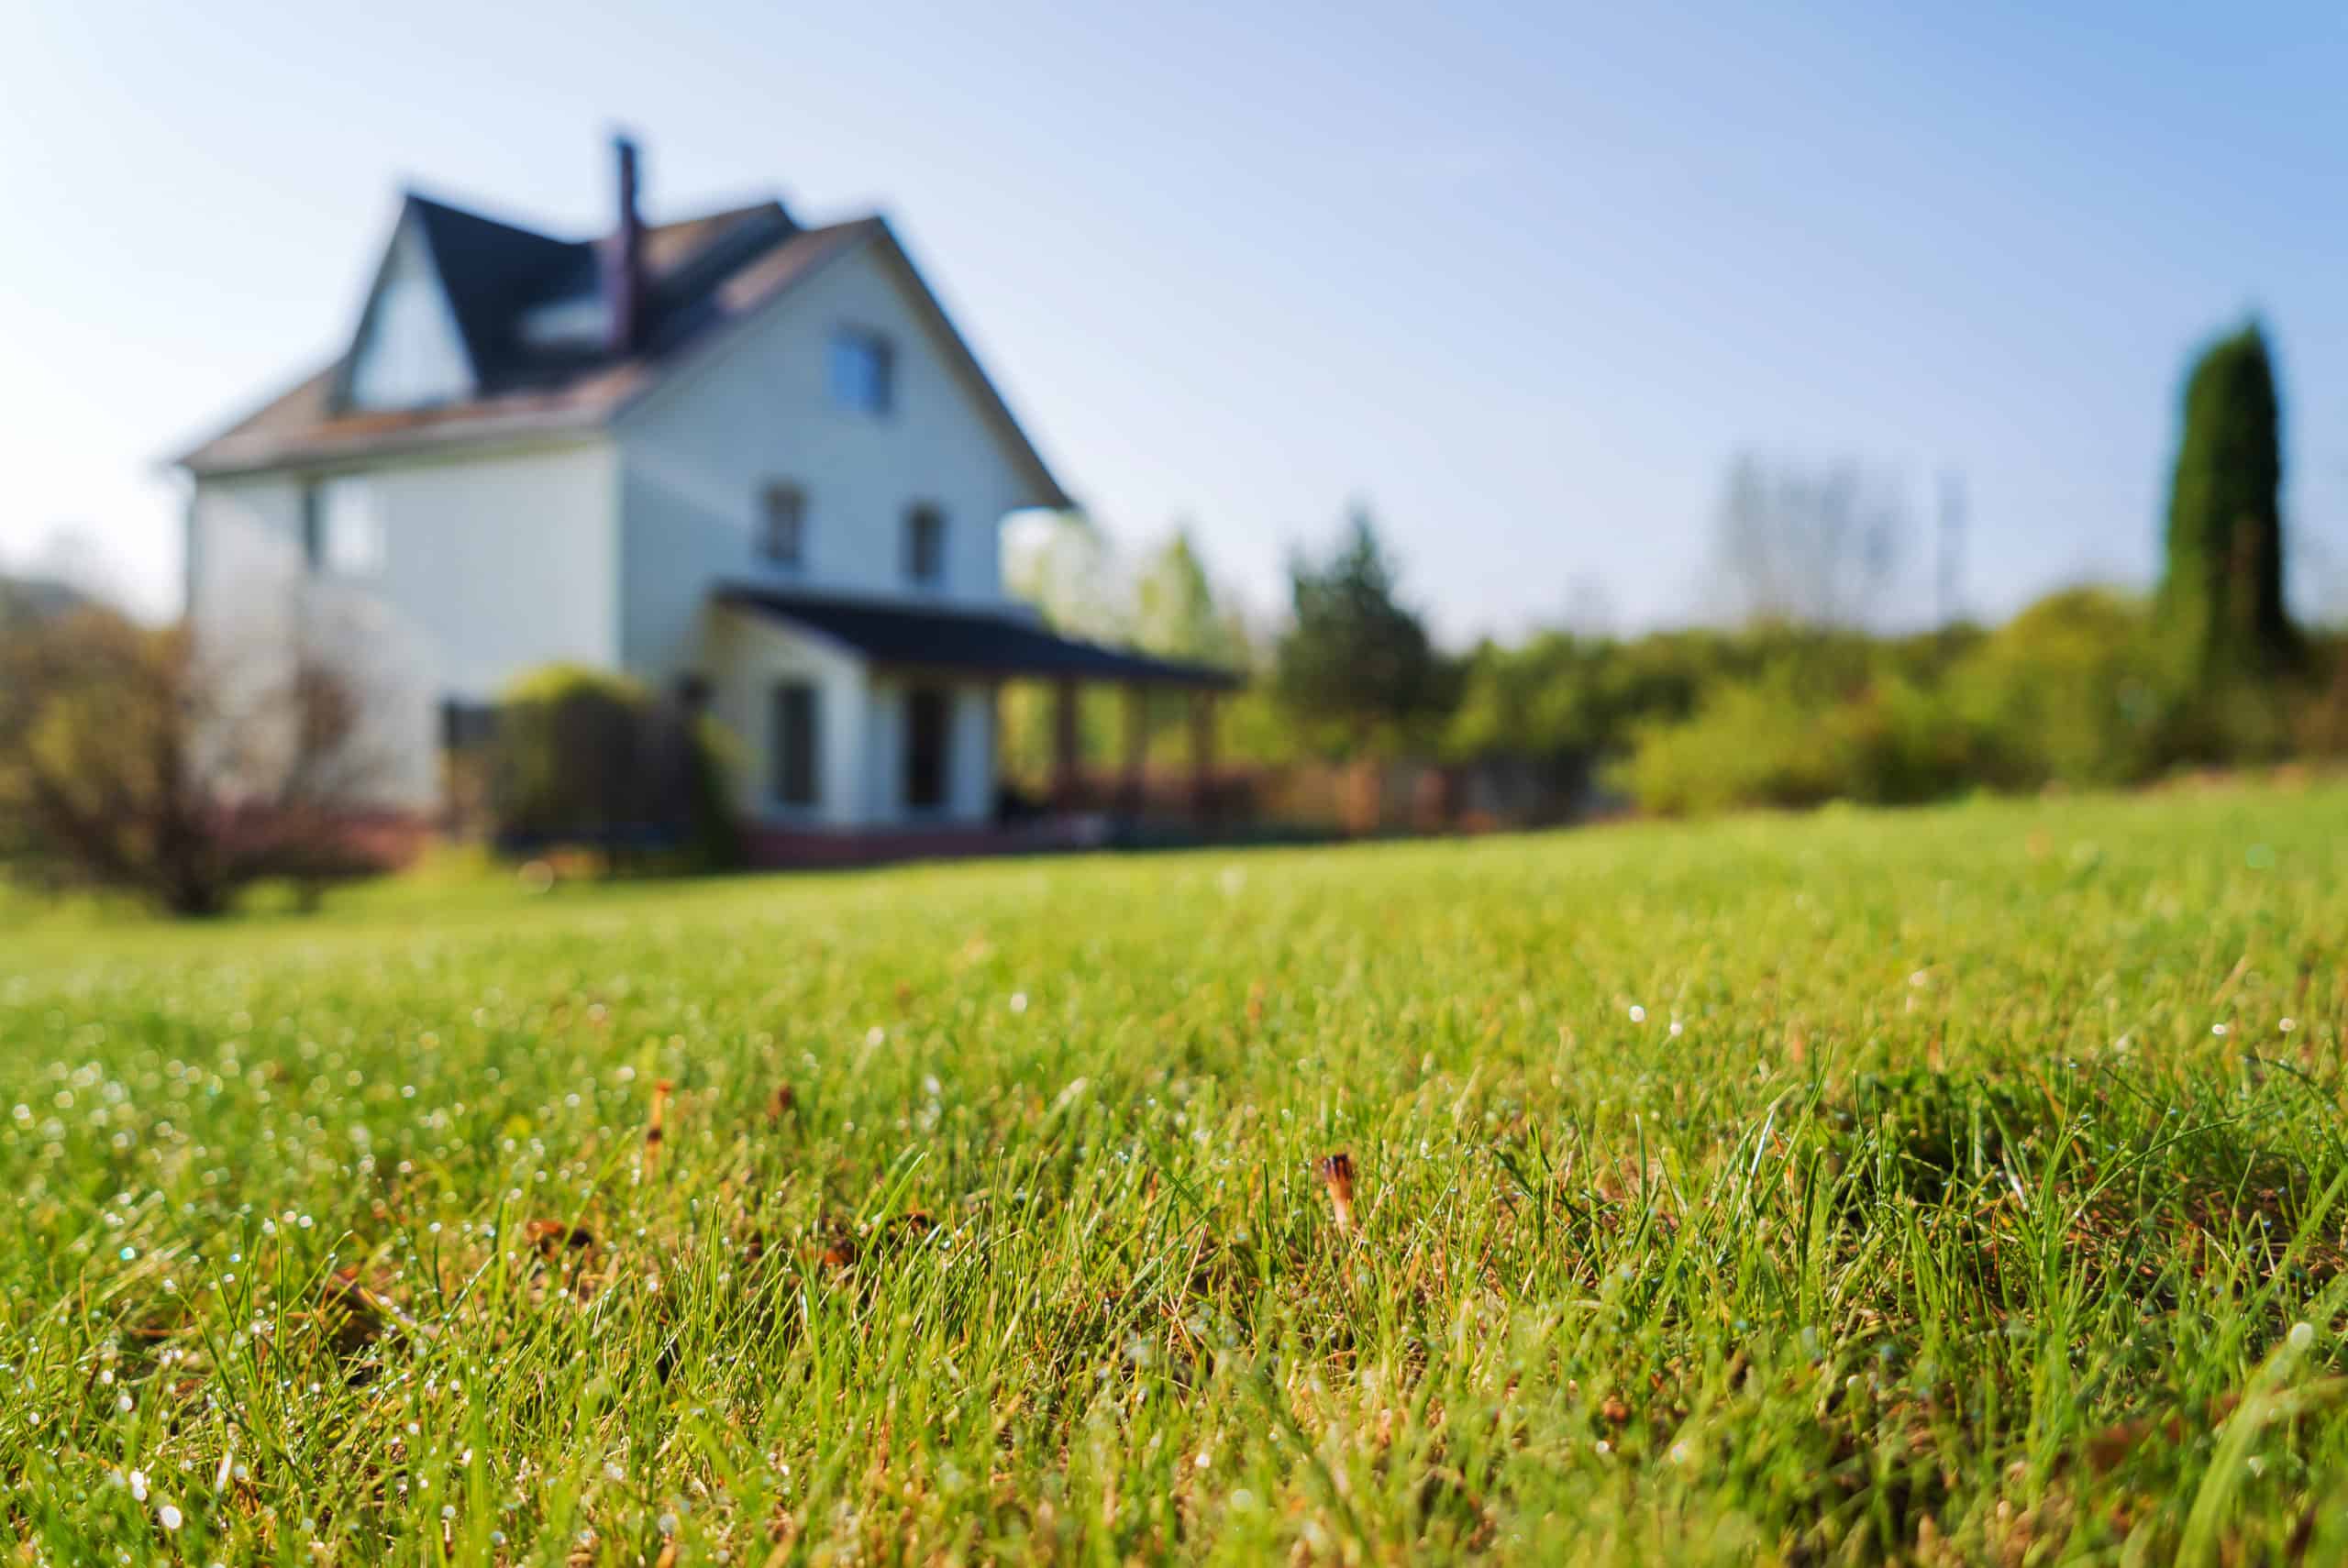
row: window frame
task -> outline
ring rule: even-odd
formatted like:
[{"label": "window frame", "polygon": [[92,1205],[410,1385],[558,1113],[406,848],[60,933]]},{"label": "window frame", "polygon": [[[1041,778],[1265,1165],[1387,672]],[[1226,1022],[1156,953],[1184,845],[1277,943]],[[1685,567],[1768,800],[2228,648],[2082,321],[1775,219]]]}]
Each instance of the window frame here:
[{"label": "window frame", "polygon": [[299,540],[305,569],[313,574],[322,568],[324,532],[323,480],[313,478],[305,481],[300,491]]},{"label": "window frame", "polygon": [[[772,480],[761,487],[759,495],[759,512],[756,547],[759,560],[767,567],[793,571],[803,570],[806,566],[808,496],[805,487],[788,480]],[[790,505],[788,520],[788,551],[778,549],[778,528],[782,515],[778,504],[788,499]]]},{"label": "window frame", "polygon": [[[944,507],[932,502],[916,502],[905,509],[902,524],[901,567],[904,580],[914,586],[941,589],[947,580],[947,549],[950,520]],[[927,533],[927,550],[924,547],[925,528]]]},{"label": "window frame", "polygon": [[868,327],[842,324],[832,330],[827,345],[826,377],[833,407],[843,412],[875,419],[888,419],[896,409],[896,359],[893,341],[885,333]]},{"label": "window frame", "polygon": [[354,472],[316,476],[304,487],[301,516],[302,544],[305,567],[313,573],[354,581],[378,580],[388,566],[389,530],[383,513],[383,498],[372,473]]}]

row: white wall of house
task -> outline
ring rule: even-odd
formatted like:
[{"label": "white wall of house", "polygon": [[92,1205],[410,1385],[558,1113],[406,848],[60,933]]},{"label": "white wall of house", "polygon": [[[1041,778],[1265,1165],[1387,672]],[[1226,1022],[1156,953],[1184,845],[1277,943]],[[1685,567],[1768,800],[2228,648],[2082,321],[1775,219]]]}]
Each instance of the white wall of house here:
[{"label": "white wall of house", "polygon": [[610,668],[618,666],[619,568],[614,448],[602,440],[554,448],[378,468],[364,479],[379,498],[384,549],[381,569],[350,583],[383,602],[431,649],[431,678],[439,694],[488,701],[515,675],[541,664],[563,660]]},{"label": "white wall of house", "polygon": [[[611,668],[618,664],[618,536],[613,447],[600,441],[559,448],[382,465],[359,472],[213,478],[198,483],[190,515],[190,613],[200,644],[263,667],[304,623],[344,651],[356,683],[400,752],[396,784],[383,802],[426,810],[437,801],[437,704],[448,697],[487,701],[515,675],[558,659]],[[338,549],[331,527],[324,560],[313,570],[305,555],[303,492],[313,484],[333,496],[327,518],[371,537],[371,548]]]},{"label": "white wall of house", "polygon": [[[618,425],[626,602],[622,635],[623,663],[638,676],[663,680],[686,667],[703,605],[713,581],[731,580],[911,600],[1000,604],[999,536],[1002,517],[1036,499],[958,372],[931,337],[892,268],[869,247],[839,257],[627,413]],[[880,416],[837,405],[828,375],[832,336],[842,327],[880,333],[893,348],[892,408]],[[797,485],[806,496],[803,566],[791,570],[762,561],[757,547],[762,492],[775,481]],[[941,508],[948,520],[944,580],[927,587],[909,583],[903,571],[903,521],[910,507],[925,502]]]}]

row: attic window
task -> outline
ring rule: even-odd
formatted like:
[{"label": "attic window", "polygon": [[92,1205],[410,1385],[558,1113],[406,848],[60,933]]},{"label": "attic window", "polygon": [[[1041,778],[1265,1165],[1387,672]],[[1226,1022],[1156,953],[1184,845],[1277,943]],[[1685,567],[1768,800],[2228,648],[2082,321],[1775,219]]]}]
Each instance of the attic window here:
[{"label": "attic window", "polygon": [[829,348],[829,377],[833,401],[843,409],[877,417],[891,413],[893,402],[893,351],[892,343],[882,335],[862,329],[843,327],[834,332]]}]

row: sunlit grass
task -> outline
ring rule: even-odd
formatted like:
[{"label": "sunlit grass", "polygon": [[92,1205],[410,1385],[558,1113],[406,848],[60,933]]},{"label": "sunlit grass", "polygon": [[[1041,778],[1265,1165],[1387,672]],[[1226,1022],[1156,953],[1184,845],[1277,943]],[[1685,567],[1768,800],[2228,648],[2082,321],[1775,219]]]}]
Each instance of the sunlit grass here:
[{"label": "sunlit grass", "polygon": [[[474,867],[346,897],[316,922],[271,916],[197,930],[41,920],[0,943],[0,1530],[42,1562],[692,1561],[1211,1558],[1222,1561],[2241,1562],[2348,1554],[2342,1026],[2348,1010],[2348,792],[2242,791],[1320,851],[1097,858],[537,894]],[[645,1138],[660,1082],[673,1085],[654,1158]]]}]

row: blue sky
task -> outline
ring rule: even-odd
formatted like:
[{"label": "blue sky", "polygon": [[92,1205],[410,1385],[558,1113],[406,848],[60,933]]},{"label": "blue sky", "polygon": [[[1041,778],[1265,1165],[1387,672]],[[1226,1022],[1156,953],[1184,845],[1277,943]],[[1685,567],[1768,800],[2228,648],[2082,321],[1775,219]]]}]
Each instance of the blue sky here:
[{"label": "blue sky", "polygon": [[[94,540],[133,592],[166,604],[177,574],[178,490],[157,461],[336,349],[405,182],[570,232],[608,221],[608,127],[638,132],[656,218],[779,188],[804,217],[885,206],[1069,486],[1137,549],[1189,517],[1214,569],[1261,612],[1277,609],[1291,544],[1327,536],[1348,497],[1367,497],[1387,524],[1412,591],[1452,641],[1562,615],[1599,586],[1622,625],[1695,615],[1723,467],[1735,449],[1867,461],[1911,486],[1922,522],[1935,475],[1961,471],[1971,500],[1965,602],[1996,614],[2063,580],[2150,577],[2183,366],[2194,344],[2255,308],[2275,334],[2287,407],[2288,507],[2302,604],[2348,609],[2348,20],[2340,7],[1731,6],[1047,6],[502,5],[102,6],[22,0],[0,18],[0,427],[9,479],[0,554],[24,559],[62,525]],[[1925,606],[1929,541],[1921,526],[1896,613]]]}]

